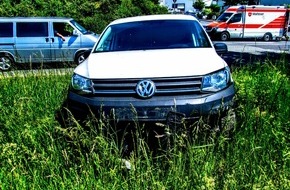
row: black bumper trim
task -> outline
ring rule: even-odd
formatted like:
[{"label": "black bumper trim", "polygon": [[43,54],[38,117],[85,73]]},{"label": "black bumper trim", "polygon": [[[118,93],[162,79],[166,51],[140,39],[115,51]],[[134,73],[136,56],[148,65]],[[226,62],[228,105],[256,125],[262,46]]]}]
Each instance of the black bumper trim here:
[{"label": "black bumper trim", "polygon": [[183,113],[186,119],[198,118],[203,115],[218,114],[221,110],[225,110],[233,105],[233,100],[235,93],[234,84],[225,89],[216,93],[187,96],[155,97],[145,100],[133,98],[127,98],[122,97],[118,98],[111,98],[85,97],[69,91],[67,102],[68,108],[75,114],[85,114],[92,113],[97,114],[104,113],[105,116],[113,114],[115,119],[122,120],[133,120],[135,119],[147,121],[162,121],[166,120],[167,114],[171,111]]}]

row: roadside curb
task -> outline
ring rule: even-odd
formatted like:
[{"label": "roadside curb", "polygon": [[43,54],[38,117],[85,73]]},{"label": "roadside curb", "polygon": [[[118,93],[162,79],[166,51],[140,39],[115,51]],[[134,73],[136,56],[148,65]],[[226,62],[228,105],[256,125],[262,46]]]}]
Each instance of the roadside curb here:
[{"label": "roadside curb", "polygon": [[283,41],[288,41],[290,37],[289,35],[285,36],[284,36],[280,39]]}]

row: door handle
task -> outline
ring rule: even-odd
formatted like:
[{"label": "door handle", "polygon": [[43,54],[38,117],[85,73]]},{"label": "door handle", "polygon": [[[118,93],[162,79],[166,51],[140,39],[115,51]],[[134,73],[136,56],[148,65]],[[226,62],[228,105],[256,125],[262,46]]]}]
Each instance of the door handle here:
[{"label": "door handle", "polygon": [[54,38],[51,38],[51,41],[54,42]]},{"label": "door handle", "polygon": [[49,42],[49,38],[45,38],[45,41],[48,42]]}]

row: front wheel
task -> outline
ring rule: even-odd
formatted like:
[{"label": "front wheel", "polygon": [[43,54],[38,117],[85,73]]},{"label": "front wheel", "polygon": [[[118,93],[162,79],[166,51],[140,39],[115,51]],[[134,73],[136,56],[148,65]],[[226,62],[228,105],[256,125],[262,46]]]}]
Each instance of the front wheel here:
[{"label": "front wheel", "polygon": [[268,41],[272,40],[272,36],[271,33],[266,33],[265,35],[264,33],[263,39],[264,41]]},{"label": "front wheel", "polygon": [[12,58],[10,56],[6,55],[0,55],[0,70],[3,71],[7,71],[11,70],[14,64],[14,62]]},{"label": "front wheel", "polygon": [[221,127],[223,131],[223,132],[227,132],[231,131],[235,128],[237,121],[236,114],[234,109],[230,109],[226,112],[228,113],[223,117],[221,119]]},{"label": "front wheel", "polygon": [[223,41],[227,41],[229,38],[229,34],[226,32],[222,32],[220,35],[220,40]]},{"label": "front wheel", "polygon": [[230,109],[221,115],[215,115],[212,119],[211,117],[212,121],[211,126],[213,131],[218,133],[219,134],[224,134],[224,135],[229,137],[231,133],[235,130],[237,122],[236,114],[234,109],[232,108],[230,108]]},{"label": "front wheel", "polygon": [[85,52],[82,52],[78,53],[78,55],[76,57],[75,61],[78,66],[80,64],[86,59],[84,53]]},{"label": "front wheel", "polygon": [[86,60],[90,54],[92,49],[87,49],[87,50],[79,52],[76,56],[75,59],[75,63],[79,65],[80,64]]}]

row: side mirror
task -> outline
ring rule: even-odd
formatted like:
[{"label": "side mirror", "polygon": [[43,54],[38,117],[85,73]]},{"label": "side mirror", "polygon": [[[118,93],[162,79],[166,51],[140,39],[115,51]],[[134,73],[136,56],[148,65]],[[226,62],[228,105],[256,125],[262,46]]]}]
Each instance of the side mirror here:
[{"label": "side mirror", "polygon": [[92,50],[93,49],[88,49],[84,51],[84,55],[83,53],[85,59],[89,56]]},{"label": "side mirror", "polygon": [[228,52],[228,48],[226,44],[225,43],[217,42],[219,43],[215,43],[214,46],[215,49],[218,54],[224,54]]},{"label": "side mirror", "polygon": [[73,31],[73,35],[78,36],[78,32],[75,28]]}]

